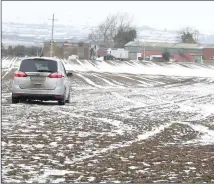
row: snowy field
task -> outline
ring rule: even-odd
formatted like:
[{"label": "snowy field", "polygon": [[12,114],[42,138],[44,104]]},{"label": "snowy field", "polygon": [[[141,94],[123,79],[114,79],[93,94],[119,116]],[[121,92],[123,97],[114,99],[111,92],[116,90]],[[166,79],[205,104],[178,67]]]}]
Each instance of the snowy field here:
[{"label": "snowy field", "polygon": [[2,182],[89,182],[98,183],[113,182],[117,183],[124,182],[214,182],[214,66],[198,64],[169,64],[131,61],[127,62],[107,61],[103,62],[97,61],[80,60],[71,61],[63,60],[67,69],[73,71],[74,76],[69,79],[72,85],[71,103],[64,106],[59,106],[54,102],[11,104],[11,94],[12,74],[18,67],[20,63],[20,58],[2,58]]}]

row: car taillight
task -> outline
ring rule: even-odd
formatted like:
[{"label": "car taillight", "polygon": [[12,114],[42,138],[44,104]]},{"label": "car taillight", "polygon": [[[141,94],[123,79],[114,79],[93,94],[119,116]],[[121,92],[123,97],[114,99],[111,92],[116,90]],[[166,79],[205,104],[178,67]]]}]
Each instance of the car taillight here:
[{"label": "car taillight", "polygon": [[15,77],[27,77],[27,74],[24,72],[20,71],[16,71],[14,74]]},{"label": "car taillight", "polygon": [[49,75],[49,78],[62,78],[62,74],[57,72],[55,73],[53,73]]}]

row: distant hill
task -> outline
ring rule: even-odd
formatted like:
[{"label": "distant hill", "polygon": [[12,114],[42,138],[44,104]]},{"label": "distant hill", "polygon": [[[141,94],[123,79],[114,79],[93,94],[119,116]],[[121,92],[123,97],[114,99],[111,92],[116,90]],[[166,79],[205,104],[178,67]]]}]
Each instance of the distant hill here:
[{"label": "distant hill", "polygon": [[[30,44],[42,44],[44,40],[49,40],[51,37],[51,25],[46,23],[42,24],[33,24],[11,23],[13,22],[7,23],[2,22],[2,40],[3,44],[25,44],[23,45]],[[168,30],[160,30],[143,25],[144,26],[137,27],[138,36],[138,40],[143,41],[143,40],[147,41],[162,42],[177,42],[176,38],[178,35],[178,31]],[[60,39],[64,40],[68,39],[73,40],[79,40],[86,39],[89,32],[92,28],[86,25],[84,26],[77,26],[79,27],[68,25],[60,25],[56,24],[54,31],[54,39]],[[205,43],[210,44],[214,44],[214,34],[199,34],[199,42],[205,44]]]}]

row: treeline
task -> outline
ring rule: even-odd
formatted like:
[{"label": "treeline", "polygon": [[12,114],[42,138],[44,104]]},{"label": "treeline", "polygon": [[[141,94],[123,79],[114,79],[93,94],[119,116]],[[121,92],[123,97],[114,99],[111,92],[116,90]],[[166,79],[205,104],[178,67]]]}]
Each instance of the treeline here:
[{"label": "treeline", "polygon": [[12,46],[11,45],[7,47],[6,47],[3,45],[2,44],[1,50],[2,56],[5,57],[11,56],[18,57],[23,57],[27,55],[28,56],[36,56],[42,52],[42,47],[36,46],[26,46],[22,45]]},{"label": "treeline", "polygon": [[178,33],[178,37],[177,37],[179,42],[184,43],[194,44],[199,43],[199,30],[189,27],[188,27],[181,29]]},{"label": "treeline", "polygon": [[116,14],[110,15],[105,18],[97,27],[94,31],[93,29],[88,36],[88,40],[93,42],[104,47],[108,47],[123,48],[125,44],[126,44],[131,41],[134,41],[137,37],[137,32],[136,28],[132,23],[132,16],[131,18],[128,14],[118,13]]},{"label": "treeline", "polygon": [[[137,27],[133,25],[133,18],[126,14],[120,13],[116,13],[118,14],[109,15],[89,33],[88,38],[88,40],[99,45],[104,47],[108,47],[123,48],[125,44],[126,44],[131,41],[133,41],[137,39],[138,35]],[[176,40],[181,43],[186,43],[193,44],[198,43],[199,35],[199,31],[196,29],[190,27],[186,27],[177,32]]]}]

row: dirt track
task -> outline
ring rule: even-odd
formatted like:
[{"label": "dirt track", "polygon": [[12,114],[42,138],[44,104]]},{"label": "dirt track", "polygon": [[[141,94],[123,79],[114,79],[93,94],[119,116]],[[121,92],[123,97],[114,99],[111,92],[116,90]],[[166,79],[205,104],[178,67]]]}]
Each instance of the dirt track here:
[{"label": "dirt track", "polygon": [[3,182],[33,181],[38,182],[80,182],[115,182],[119,181],[130,182],[214,182],[214,176],[214,82],[213,78],[152,75],[97,72],[75,71],[71,81],[73,88],[71,96],[72,103],[60,106],[53,102],[11,104],[11,87],[12,81],[11,76],[15,68],[11,67],[4,70],[2,84],[2,178]]}]

